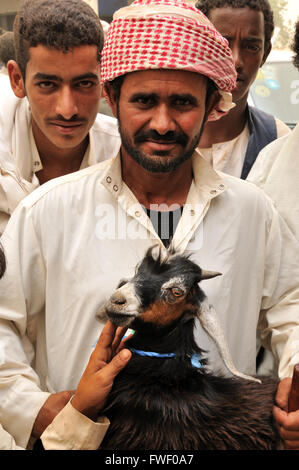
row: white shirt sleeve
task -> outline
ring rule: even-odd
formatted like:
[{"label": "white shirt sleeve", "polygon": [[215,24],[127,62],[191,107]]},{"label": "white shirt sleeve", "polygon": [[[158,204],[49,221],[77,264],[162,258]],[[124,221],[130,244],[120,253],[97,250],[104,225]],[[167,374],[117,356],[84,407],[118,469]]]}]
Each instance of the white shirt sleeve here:
[{"label": "white shirt sleeve", "polygon": [[54,419],[44,432],[41,437],[43,445],[46,450],[96,450],[100,445],[110,424],[109,420],[105,417],[99,417],[96,423],[77,411],[72,405],[70,401]]},{"label": "white shirt sleeve", "polygon": [[25,450],[25,449],[17,445],[15,441],[11,435],[5,431],[1,425],[0,426],[0,450]]},{"label": "white shirt sleeve", "polygon": [[45,270],[42,257],[32,223],[30,213],[21,206],[15,211],[8,224],[9,230],[5,232],[1,239],[7,260],[7,269],[0,283],[0,296],[1,300],[0,321],[0,421],[6,431],[14,437],[17,445],[26,448],[36,416],[50,394],[41,391],[39,378],[36,372],[31,368],[31,362],[34,349],[27,335],[29,325],[44,308]]},{"label": "white shirt sleeve", "polygon": [[292,377],[294,365],[299,362],[299,313],[298,309],[299,287],[298,283],[299,275],[299,249],[297,240],[285,222],[271,204],[272,209],[271,224],[268,230],[265,257],[264,286],[263,296],[261,306],[261,314],[258,328],[261,332],[261,338],[263,343],[266,348],[271,349],[273,353],[279,361],[279,365],[278,374],[281,379],[285,377]]}]

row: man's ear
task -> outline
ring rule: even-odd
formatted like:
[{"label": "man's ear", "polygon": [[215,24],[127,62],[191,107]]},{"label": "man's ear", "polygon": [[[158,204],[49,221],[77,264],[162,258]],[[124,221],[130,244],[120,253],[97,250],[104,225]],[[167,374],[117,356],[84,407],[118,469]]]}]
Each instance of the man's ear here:
[{"label": "man's ear", "polygon": [[272,45],[270,41],[267,43],[265,43],[265,49],[263,59],[260,67],[262,67],[266,61],[271,51],[272,47]]},{"label": "man's ear", "polygon": [[117,104],[115,95],[115,91],[109,82],[107,83],[105,83],[103,88],[102,95],[105,98],[109,105],[111,109],[114,116],[115,117],[117,118]]},{"label": "man's ear", "polygon": [[219,90],[215,90],[209,97],[206,103],[206,107],[204,119],[204,123],[206,123],[208,119],[210,114],[219,102],[221,98],[221,96],[218,91]]},{"label": "man's ear", "polygon": [[15,95],[19,98],[24,98],[26,95],[25,89],[25,85],[21,71],[16,61],[12,60],[10,60],[7,64],[7,68],[10,80],[11,87]]}]

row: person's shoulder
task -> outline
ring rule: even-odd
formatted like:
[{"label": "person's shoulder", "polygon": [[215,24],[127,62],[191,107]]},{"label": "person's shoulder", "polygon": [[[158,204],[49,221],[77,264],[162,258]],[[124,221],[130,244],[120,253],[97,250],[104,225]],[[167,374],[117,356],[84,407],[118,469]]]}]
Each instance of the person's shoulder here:
[{"label": "person's shoulder", "polygon": [[92,127],[92,131],[95,132],[106,134],[112,136],[119,137],[118,124],[118,122],[116,118],[109,116],[104,114],[98,113],[96,117],[95,121]]},{"label": "person's shoulder", "polygon": [[264,191],[254,183],[250,181],[237,178],[233,176],[225,174],[221,174],[229,189],[223,193],[224,203],[225,210],[226,210],[230,213],[238,214],[239,222],[247,224],[249,220],[253,230],[258,230],[264,220],[265,224],[265,227],[269,230],[273,220],[277,218],[278,214],[274,203]]},{"label": "person's shoulder", "polygon": [[232,190],[240,193],[249,194],[255,193],[257,194],[264,193],[258,187],[247,180],[242,179],[229,174],[218,171],[217,171],[221,176],[222,179],[226,182],[228,187]]},{"label": "person's shoulder", "polygon": [[29,209],[38,204],[41,200],[50,195],[54,198],[59,198],[64,195],[61,193],[70,194],[73,189],[76,193],[82,185],[87,191],[91,179],[96,179],[100,178],[111,164],[111,160],[106,160],[78,171],[62,176],[53,179],[45,183],[36,189],[21,201],[21,205]]},{"label": "person's shoulder", "polygon": [[[0,96],[0,101],[2,106],[12,106],[16,107],[18,103],[23,102],[25,98],[18,98],[14,93],[12,89],[10,84],[9,77],[2,74],[0,74],[0,81],[1,85]],[[5,109],[2,110],[5,111]]]},{"label": "person's shoulder", "polygon": [[257,208],[257,206],[263,207],[269,209],[269,203],[272,207],[272,202],[262,189],[253,182],[246,180],[241,179],[234,176],[223,173],[218,172],[226,183],[228,187],[227,196],[231,201],[235,200],[238,205],[245,207],[250,207]]},{"label": "person's shoulder", "polygon": [[276,127],[277,137],[278,138],[291,132],[290,128],[282,121],[276,116],[269,113],[265,111],[253,106],[249,106],[249,110],[251,117],[253,116],[258,119],[258,122],[262,123],[267,126],[271,125],[270,126],[270,128],[274,126]]},{"label": "person's shoulder", "polygon": [[6,91],[6,90],[11,88],[10,86],[10,82],[8,74],[3,70],[1,68],[0,72],[0,76],[1,92]]},{"label": "person's shoulder", "polygon": [[248,107],[251,115],[258,116],[267,119],[275,120],[276,119],[274,115],[267,112],[255,106],[253,106],[249,105]]},{"label": "person's shoulder", "polygon": [[21,109],[22,114],[26,115],[28,106],[26,98],[20,98],[16,97],[10,85],[9,79],[1,81],[0,100],[0,119],[1,133],[5,135],[10,135],[12,131],[12,128],[15,124],[15,117],[17,109]]},{"label": "person's shoulder", "polygon": [[281,149],[289,139],[291,135],[291,133],[286,133],[288,134],[283,135],[280,137],[271,142],[261,150],[260,154],[264,155],[267,154],[275,154],[281,150]]},{"label": "person's shoulder", "polygon": [[[284,146],[288,144],[289,141],[294,139],[293,133],[291,132],[271,142],[262,149],[258,155],[256,160],[247,178],[247,181],[251,181],[253,182],[262,188],[269,175],[274,164],[281,152],[283,152]],[[298,143],[299,145],[299,138]]]},{"label": "person's shoulder", "polygon": [[288,135],[292,132],[291,131],[290,127],[278,118],[275,115],[275,119],[277,131],[277,137],[280,138],[283,136]]}]

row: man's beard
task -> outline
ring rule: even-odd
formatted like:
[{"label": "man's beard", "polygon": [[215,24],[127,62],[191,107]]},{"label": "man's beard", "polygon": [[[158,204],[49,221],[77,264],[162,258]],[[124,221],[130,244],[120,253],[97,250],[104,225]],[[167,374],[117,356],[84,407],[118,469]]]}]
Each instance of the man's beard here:
[{"label": "man's beard", "polygon": [[[203,124],[199,132],[189,143],[188,136],[182,131],[180,132],[170,131],[163,135],[161,135],[154,130],[142,131],[138,131],[133,138],[133,145],[130,141],[127,135],[123,130],[119,118],[119,130],[121,137],[122,145],[127,153],[129,155],[141,166],[149,172],[158,173],[167,173],[175,170],[184,162],[191,158],[200,140],[203,130]],[[177,157],[168,156],[170,151],[155,151],[153,156],[147,154],[137,149],[136,144],[144,142],[148,139],[152,139],[158,142],[160,141],[164,143],[177,143],[181,145],[182,151]]]}]

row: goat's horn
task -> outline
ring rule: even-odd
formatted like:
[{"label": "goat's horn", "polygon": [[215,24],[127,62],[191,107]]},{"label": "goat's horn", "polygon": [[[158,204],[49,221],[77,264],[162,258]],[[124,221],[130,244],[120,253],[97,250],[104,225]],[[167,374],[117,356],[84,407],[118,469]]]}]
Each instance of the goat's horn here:
[{"label": "goat's horn", "polygon": [[213,278],[217,276],[222,275],[222,273],[210,271],[204,270],[202,270],[201,277],[202,280],[209,279]]},{"label": "goat's horn", "polygon": [[247,375],[243,374],[236,369],[232,361],[227,343],[220,323],[217,316],[215,309],[208,303],[207,298],[201,303],[199,315],[199,319],[203,328],[209,335],[216,345],[223,361],[228,370],[234,375],[241,378],[256,382],[261,383],[261,381],[257,379]]}]

